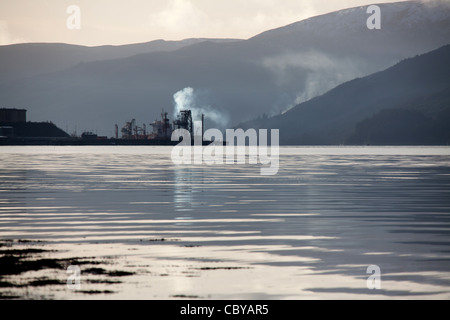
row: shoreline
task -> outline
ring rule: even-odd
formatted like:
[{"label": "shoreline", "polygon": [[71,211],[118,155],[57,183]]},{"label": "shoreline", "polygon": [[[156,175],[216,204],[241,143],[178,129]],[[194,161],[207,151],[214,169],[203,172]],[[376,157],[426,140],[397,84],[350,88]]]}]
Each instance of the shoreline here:
[{"label": "shoreline", "polygon": [[[71,138],[4,138],[0,138],[0,146],[175,146],[179,144],[179,141],[148,139],[93,139]],[[204,146],[211,144],[211,141],[203,141]]]}]

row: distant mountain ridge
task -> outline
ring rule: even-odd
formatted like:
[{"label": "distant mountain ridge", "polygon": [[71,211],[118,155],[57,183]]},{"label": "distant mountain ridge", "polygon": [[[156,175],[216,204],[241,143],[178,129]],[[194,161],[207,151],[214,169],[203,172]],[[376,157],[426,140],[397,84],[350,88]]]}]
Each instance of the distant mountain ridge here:
[{"label": "distant mountain ridge", "polygon": [[281,144],[305,144],[309,145],[336,144],[383,144],[387,145],[410,144],[448,144],[450,140],[450,44],[446,46],[422,55],[407,59],[386,70],[342,84],[325,94],[298,105],[284,114],[271,118],[261,118],[238,125],[245,128],[279,128]]},{"label": "distant mountain ridge", "polygon": [[240,41],[237,39],[214,39],[198,38],[196,39],[187,39],[179,41],[174,41],[156,40],[145,43],[112,46],[108,45],[90,47],[86,46],[65,44],[63,43],[29,43],[0,46],[0,83],[9,82],[38,75],[60,71],[76,66],[80,63],[84,63],[103,60],[120,59],[142,54],[156,52],[168,52],[177,50],[187,46],[206,41],[219,42]]},{"label": "distant mountain ridge", "polygon": [[[12,48],[0,47],[0,69],[9,71],[0,77],[0,106],[5,107],[27,108],[30,119],[37,121],[51,120],[62,128],[95,131],[102,135],[113,136],[114,124],[121,124],[134,118],[140,123],[149,123],[157,118],[163,108],[171,114],[173,109],[173,95],[184,88],[192,86],[197,94],[194,104],[198,107],[209,107],[219,111],[229,120],[228,127],[263,114],[274,115],[279,114],[302,102],[318,96],[346,81],[382,70],[405,58],[433,50],[447,43],[450,36],[450,3],[438,1],[424,2],[413,1],[397,3],[380,4],[382,15],[382,30],[367,30],[367,6],[339,11],[316,17],[263,33],[247,40],[237,41],[198,41],[176,49],[154,50],[120,57],[104,53],[97,55],[90,52],[101,49],[90,48],[87,62],[84,53],[85,48],[70,48],[69,53],[58,52],[49,55],[47,66],[39,59],[18,59],[22,56],[33,57],[33,46],[13,47],[16,51],[9,60],[1,58],[3,53]],[[211,119],[207,119],[207,126],[215,126]],[[78,60],[76,64],[65,65],[74,59]]]}]

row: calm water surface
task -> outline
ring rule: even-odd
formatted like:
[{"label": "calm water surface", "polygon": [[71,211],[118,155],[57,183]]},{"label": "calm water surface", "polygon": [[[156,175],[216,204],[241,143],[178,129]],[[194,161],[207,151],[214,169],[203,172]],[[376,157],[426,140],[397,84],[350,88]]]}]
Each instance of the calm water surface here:
[{"label": "calm water surface", "polygon": [[[177,298],[224,299],[323,299],[450,298],[450,147],[281,147],[279,173],[274,176],[260,176],[260,165],[174,165],[170,157],[171,147],[0,147],[0,240],[13,240],[21,247],[43,246],[56,250],[43,257],[97,257],[108,261],[107,267],[129,271],[134,274],[115,281],[90,281],[81,268],[82,287],[91,290],[91,294],[70,290],[63,285],[8,288],[2,290],[27,298],[98,299],[162,299]],[[68,276],[63,272],[40,270],[7,277],[8,281],[19,283],[30,277],[52,276],[64,280]],[[381,270],[381,289],[367,289],[367,268],[377,264]],[[38,241],[17,243],[18,239]]]}]

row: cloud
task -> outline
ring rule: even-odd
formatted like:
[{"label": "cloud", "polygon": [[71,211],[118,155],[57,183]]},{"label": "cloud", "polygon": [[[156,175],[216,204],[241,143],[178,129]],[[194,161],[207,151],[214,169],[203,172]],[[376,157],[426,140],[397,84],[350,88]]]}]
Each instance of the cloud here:
[{"label": "cloud", "polygon": [[183,36],[188,33],[197,34],[201,32],[208,23],[208,15],[197,7],[189,0],[170,0],[163,10],[159,12],[150,14],[147,21],[144,25],[145,29],[156,30],[162,34],[169,34],[176,37],[180,35]]},{"label": "cloud", "polygon": [[9,29],[9,26],[6,20],[0,20],[0,45],[9,45],[9,44],[25,42],[25,40],[21,38],[13,36]]},{"label": "cloud", "polygon": [[246,1],[236,0],[231,0],[224,2],[213,2],[209,0],[170,0],[156,12],[151,12],[141,27],[150,33],[159,34],[164,38],[180,39],[192,37],[243,38],[248,38],[267,30],[300,20],[313,13],[309,3],[289,0],[281,6],[279,1],[269,0],[250,0]]}]

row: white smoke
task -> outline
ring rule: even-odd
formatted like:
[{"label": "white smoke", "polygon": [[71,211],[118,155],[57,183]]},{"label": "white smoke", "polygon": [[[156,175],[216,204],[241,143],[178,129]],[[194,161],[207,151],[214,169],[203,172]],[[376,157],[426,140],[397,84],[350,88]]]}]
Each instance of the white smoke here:
[{"label": "white smoke", "polygon": [[182,110],[192,110],[192,109],[194,105],[194,92],[193,88],[189,87],[187,87],[175,93],[173,97],[174,99],[174,118],[176,118]]},{"label": "white smoke", "polygon": [[284,87],[289,86],[294,83],[298,83],[298,89],[291,101],[283,109],[282,114],[298,104],[309,100],[320,95],[349,80],[369,74],[369,72],[362,60],[352,57],[338,57],[314,50],[310,50],[304,52],[286,53],[271,57],[264,58],[261,63],[275,75],[278,87]]},{"label": "white smoke", "polygon": [[209,105],[201,101],[202,100],[200,96],[192,87],[187,87],[175,93],[173,97],[174,101],[174,117],[176,120],[181,110],[191,110],[193,119],[193,121],[197,121],[201,120],[202,113],[205,116],[206,122],[208,125],[212,122],[215,126],[222,129],[226,128],[229,121],[229,117],[224,113],[214,109]]}]

